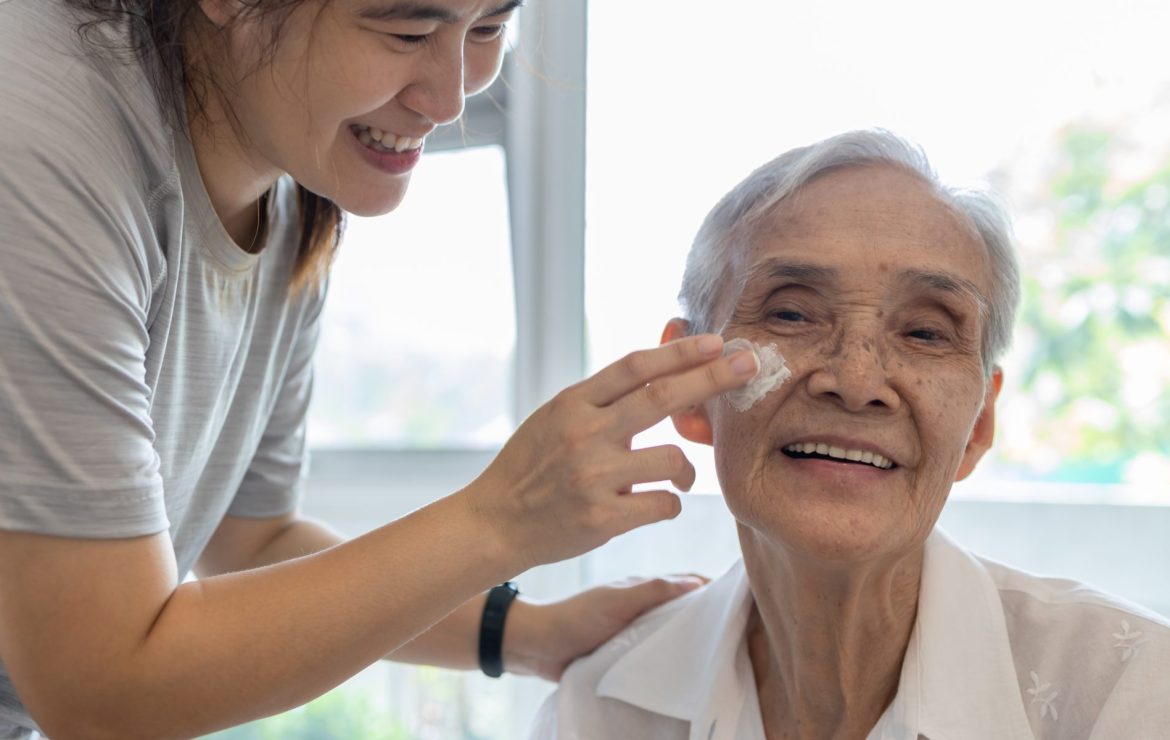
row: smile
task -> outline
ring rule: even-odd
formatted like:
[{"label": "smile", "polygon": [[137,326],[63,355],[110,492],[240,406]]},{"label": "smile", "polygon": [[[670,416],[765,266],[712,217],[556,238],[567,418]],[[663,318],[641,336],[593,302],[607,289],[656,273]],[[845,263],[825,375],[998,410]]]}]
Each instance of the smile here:
[{"label": "smile", "polygon": [[873,451],[860,449],[847,449],[822,443],[810,442],[797,442],[785,446],[782,451],[790,457],[801,459],[813,458],[822,459],[831,459],[846,462],[871,465],[883,470],[891,469],[896,466],[891,460]]},{"label": "smile", "polygon": [[363,145],[376,151],[385,153],[392,152],[401,153],[416,150],[422,147],[425,138],[415,138],[383,131],[379,129],[366,126],[352,125],[350,129]]}]

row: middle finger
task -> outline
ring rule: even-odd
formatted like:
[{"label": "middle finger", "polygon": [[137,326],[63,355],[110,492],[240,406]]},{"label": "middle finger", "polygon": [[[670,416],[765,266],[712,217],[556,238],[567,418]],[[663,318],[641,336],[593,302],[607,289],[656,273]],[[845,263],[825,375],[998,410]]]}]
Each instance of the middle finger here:
[{"label": "middle finger", "polygon": [[616,427],[626,435],[632,436],[652,426],[668,416],[743,385],[759,371],[755,353],[740,350],[685,372],[657,379],[624,396],[609,407],[620,416]]}]

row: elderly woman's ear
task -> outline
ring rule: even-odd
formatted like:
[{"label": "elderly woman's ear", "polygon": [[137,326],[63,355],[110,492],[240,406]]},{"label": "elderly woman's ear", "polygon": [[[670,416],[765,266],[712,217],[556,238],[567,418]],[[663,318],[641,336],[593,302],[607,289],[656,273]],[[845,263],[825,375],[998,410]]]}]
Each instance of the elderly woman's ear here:
[{"label": "elderly woman's ear", "polygon": [[[712,445],[712,433],[709,420],[704,406],[700,404],[672,414],[671,419],[674,426],[680,435],[689,441],[703,444]],[[668,322],[661,336],[661,344],[666,344],[673,341],[685,338],[690,335],[689,322],[681,318],[673,318]]]},{"label": "elderly woman's ear", "polygon": [[995,416],[995,404],[1003,383],[1003,374],[1000,366],[995,366],[987,388],[983,406],[977,418],[954,480],[959,481],[969,476],[986,451],[990,448],[994,438]]}]

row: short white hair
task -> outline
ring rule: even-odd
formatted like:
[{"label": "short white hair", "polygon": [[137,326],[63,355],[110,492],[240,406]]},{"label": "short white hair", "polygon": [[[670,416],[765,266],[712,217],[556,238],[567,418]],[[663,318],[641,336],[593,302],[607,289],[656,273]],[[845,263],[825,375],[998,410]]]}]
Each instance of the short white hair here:
[{"label": "short white hair", "polygon": [[755,226],[771,211],[823,174],[846,167],[870,165],[892,166],[916,176],[929,185],[937,196],[969,220],[986,247],[990,268],[990,289],[982,329],[981,354],[985,373],[989,375],[1010,344],[1020,289],[1020,278],[1010,219],[1002,201],[989,190],[948,186],[939,179],[921,148],[888,131],[874,128],[844,133],[805,147],[792,149],[758,168],[721,199],[705,218],[690,249],[679,300],[691,333],[717,332],[714,322],[720,300],[733,285],[732,254],[752,238]]}]

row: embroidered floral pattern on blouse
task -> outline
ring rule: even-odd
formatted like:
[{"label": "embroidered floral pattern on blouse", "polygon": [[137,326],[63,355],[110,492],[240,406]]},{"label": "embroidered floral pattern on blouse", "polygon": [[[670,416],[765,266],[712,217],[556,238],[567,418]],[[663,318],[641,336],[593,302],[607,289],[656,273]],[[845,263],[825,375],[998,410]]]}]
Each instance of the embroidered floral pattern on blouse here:
[{"label": "embroidered floral pattern on blouse", "polygon": [[1113,646],[1121,651],[1121,662],[1126,662],[1137,653],[1141,645],[1148,642],[1148,638],[1143,638],[1143,631],[1131,631],[1129,623],[1125,620],[1121,620],[1121,633],[1112,633],[1112,635],[1117,641]]},{"label": "embroidered floral pattern on blouse", "polygon": [[1033,697],[1031,703],[1040,705],[1040,715],[1042,719],[1051,714],[1052,720],[1058,721],[1058,713],[1053,701],[1059,693],[1059,689],[1053,689],[1051,683],[1045,682],[1043,684],[1035,671],[1029,671],[1034,686],[1025,691]]}]

